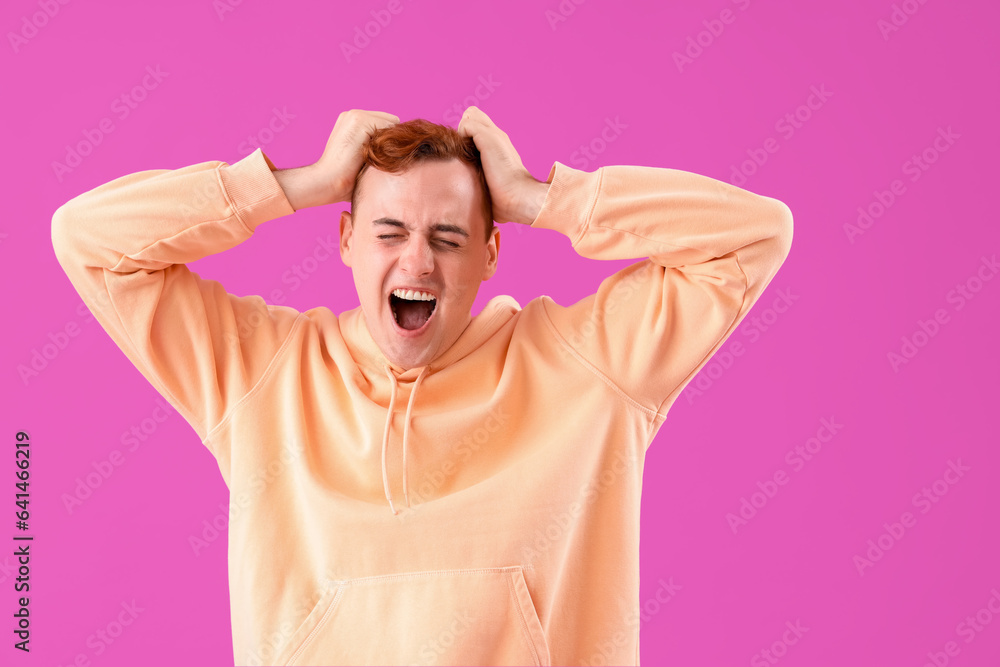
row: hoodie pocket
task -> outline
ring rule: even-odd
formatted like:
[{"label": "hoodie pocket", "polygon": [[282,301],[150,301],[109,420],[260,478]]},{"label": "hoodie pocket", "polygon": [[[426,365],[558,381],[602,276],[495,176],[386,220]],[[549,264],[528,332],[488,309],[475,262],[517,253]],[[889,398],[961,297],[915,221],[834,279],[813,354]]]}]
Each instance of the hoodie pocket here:
[{"label": "hoodie pocket", "polygon": [[520,565],[507,567],[412,572],[329,581],[323,595],[289,641],[289,652],[281,659],[285,665],[391,665],[457,664],[480,665],[550,665],[549,650]]}]

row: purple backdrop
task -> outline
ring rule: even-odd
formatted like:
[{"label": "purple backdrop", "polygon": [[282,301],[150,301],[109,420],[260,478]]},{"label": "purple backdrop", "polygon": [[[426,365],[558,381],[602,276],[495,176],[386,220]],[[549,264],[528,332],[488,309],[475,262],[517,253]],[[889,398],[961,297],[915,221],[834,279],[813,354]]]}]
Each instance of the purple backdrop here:
[{"label": "purple backdrop", "polygon": [[[0,282],[3,298],[3,435],[10,443],[3,466],[0,589],[4,665],[88,665],[232,664],[225,534],[206,527],[224,520],[228,493],[214,460],[182,418],[159,410],[158,395],[90,316],[54,258],[49,232],[53,210],[79,193],[129,172],[219,160],[233,163],[261,145],[279,168],[315,161],[340,111],[359,107],[456,125],[465,106],[477,104],[507,132],[533,175],[544,180],[554,159],[587,171],[618,163],[696,171],[784,201],[795,215],[792,254],[746,321],[682,396],[647,453],[642,511],[641,656],[646,665],[1000,665],[1000,579],[997,400],[998,232],[994,197],[998,146],[997,4],[984,2],[765,3],[753,0],[677,3],[550,0],[488,3],[368,0],[353,3],[192,0],[158,3],[9,0],[2,7],[6,214],[0,224]],[[337,206],[306,210],[263,227],[245,244],[191,266],[238,294],[279,295],[300,310],[323,304],[338,312],[358,305],[350,274],[339,258],[303,264],[319,243],[337,243]],[[598,262],[577,256],[564,236],[506,225],[498,275],[483,285],[475,311],[500,292],[524,302],[544,293],[567,305],[595,290],[602,278],[631,262]],[[31,436],[31,654],[12,648],[16,599],[14,438],[19,429]],[[196,555],[188,537],[211,537]]]}]

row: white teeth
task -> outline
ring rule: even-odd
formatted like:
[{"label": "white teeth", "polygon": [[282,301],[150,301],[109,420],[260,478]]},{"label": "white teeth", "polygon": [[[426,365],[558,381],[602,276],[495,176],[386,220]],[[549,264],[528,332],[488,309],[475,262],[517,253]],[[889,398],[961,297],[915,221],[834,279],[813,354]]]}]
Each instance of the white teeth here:
[{"label": "white teeth", "polygon": [[434,296],[428,293],[411,290],[396,289],[391,293],[395,296],[401,299],[423,301],[431,301],[436,300]]}]

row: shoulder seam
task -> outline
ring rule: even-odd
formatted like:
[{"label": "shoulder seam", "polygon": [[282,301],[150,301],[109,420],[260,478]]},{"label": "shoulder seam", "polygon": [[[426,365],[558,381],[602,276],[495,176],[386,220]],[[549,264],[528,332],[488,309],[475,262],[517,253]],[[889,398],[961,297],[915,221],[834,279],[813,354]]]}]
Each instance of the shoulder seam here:
[{"label": "shoulder seam", "polygon": [[625,402],[638,410],[653,420],[665,419],[665,415],[661,414],[656,410],[644,406],[628,394],[571,346],[558,331],[548,315],[544,302],[547,297],[543,296],[539,299],[544,321],[558,342],[585,368],[606,384]]},{"label": "shoulder seam", "polygon": [[267,380],[276,366],[276,362],[282,355],[289,344],[294,334],[302,323],[303,316],[301,312],[296,315],[294,323],[280,346],[272,358],[264,372],[258,380],[230,409],[219,422],[210,430],[202,441],[205,446],[211,448],[207,443],[240,409],[258,390]]},{"label": "shoulder seam", "polygon": [[[694,365],[692,369],[677,385],[658,407],[658,411],[669,401],[672,405],[680,396],[680,392],[675,396],[676,388],[682,386],[686,386],[696,374],[694,370],[709,360],[717,352],[721,349],[720,341],[727,339],[733,330],[733,325],[745,305],[748,291],[749,279],[740,262],[739,255],[734,251],[732,254],[743,277],[744,281],[744,287],[740,305],[736,312],[730,325],[721,335],[719,339],[710,349],[715,351],[707,353]],[[675,398],[671,400],[671,395]]]}]

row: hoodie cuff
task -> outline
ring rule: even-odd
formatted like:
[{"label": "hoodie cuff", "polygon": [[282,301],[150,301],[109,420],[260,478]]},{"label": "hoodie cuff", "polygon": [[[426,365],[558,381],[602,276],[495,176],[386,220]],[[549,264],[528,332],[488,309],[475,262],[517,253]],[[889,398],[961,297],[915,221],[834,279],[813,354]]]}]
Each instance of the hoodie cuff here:
[{"label": "hoodie cuff", "polygon": [[601,168],[594,172],[585,172],[555,161],[546,180],[549,187],[540,211],[530,226],[554,230],[568,236],[574,247],[588,228],[596,202],[602,175]]},{"label": "hoodie cuff", "polygon": [[222,165],[219,169],[223,187],[234,207],[236,214],[251,232],[261,223],[295,212],[273,174],[275,167],[263,153],[262,149],[258,148],[248,156],[231,165]]}]

